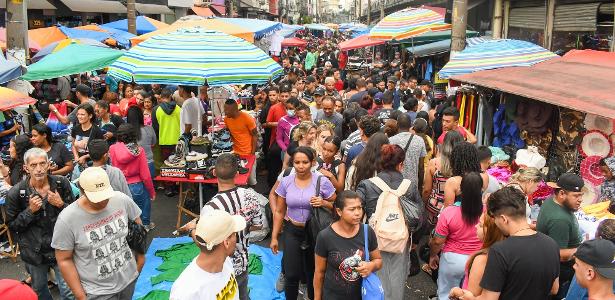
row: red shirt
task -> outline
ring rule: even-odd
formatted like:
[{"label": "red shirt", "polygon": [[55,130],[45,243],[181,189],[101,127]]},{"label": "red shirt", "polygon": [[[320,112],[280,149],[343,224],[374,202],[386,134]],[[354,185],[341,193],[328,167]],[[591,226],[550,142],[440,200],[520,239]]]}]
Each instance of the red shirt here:
[{"label": "red shirt", "polygon": [[[457,129],[456,129],[463,137],[465,140],[467,137],[467,133],[465,128],[460,126],[457,126]],[[438,139],[437,142],[439,144],[443,144],[445,135],[446,135],[447,131],[444,131]]]},{"label": "red shirt", "polygon": [[341,92],[344,88],[344,82],[340,79],[335,82],[335,87],[338,92]]},{"label": "red shirt", "polygon": [[[284,104],[280,102],[271,107],[268,113],[266,122],[278,122],[283,116],[287,115],[286,108]],[[270,145],[274,143],[276,141],[277,131],[277,126],[273,128],[272,128],[271,132]]]}]

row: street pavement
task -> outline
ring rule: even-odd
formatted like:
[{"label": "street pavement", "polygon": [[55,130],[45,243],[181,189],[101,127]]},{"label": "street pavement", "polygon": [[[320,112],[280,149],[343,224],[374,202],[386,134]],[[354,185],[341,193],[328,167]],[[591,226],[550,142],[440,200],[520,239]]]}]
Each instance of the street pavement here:
[{"label": "street pavement", "polygon": [[[152,204],[152,221],[156,223],[156,228],[148,233],[148,244],[153,237],[173,237],[172,233],[175,229],[177,218],[177,196],[173,198],[166,197],[162,191],[159,191],[157,199]],[[428,299],[428,295],[433,295],[436,291],[436,287],[432,280],[424,272],[420,272],[417,276],[409,277],[405,287],[405,300],[424,299]],[[16,263],[7,258],[2,258],[0,261],[0,278],[8,278],[22,280],[26,277],[24,264],[19,258]],[[256,191],[267,196],[269,190],[263,183],[256,186]],[[262,246],[268,247],[269,239],[258,243]],[[55,299],[59,299],[57,289],[52,290]],[[266,182],[265,178],[260,177],[259,182]],[[189,222],[188,218],[184,217],[182,222]]]}]

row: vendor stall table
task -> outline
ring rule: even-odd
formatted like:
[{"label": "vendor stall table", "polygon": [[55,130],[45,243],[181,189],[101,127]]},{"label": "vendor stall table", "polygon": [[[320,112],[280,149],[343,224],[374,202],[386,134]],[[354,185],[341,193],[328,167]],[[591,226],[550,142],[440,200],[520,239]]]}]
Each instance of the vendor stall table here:
[{"label": "vendor stall table", "polygon": [[[217,178],[208,179],[196,180],[186,178],[164,177],[158,176],[154,178],[155,181],[178,182],[179,184],[179,191],[178,212],[177,223],[176,228],[178,229],[180,226],[182,214],[196,218],[198,216],[186,208],[185,209],[184,204],[187,192],[183,190],[183,184],[186,183],[211,184],[217,184]],[[241,156],[241,158],[246,159],[247,163],[245,167],[249,171],[244,174],[237,174],[235,178],[235,184],[240,185],[247,185],[249,177],[251,173],[255,163],[256,158],[255,155],[249,155],[245,156]],[[199,209],[203,207],[202,195],[199,195],[200,203]]]}]

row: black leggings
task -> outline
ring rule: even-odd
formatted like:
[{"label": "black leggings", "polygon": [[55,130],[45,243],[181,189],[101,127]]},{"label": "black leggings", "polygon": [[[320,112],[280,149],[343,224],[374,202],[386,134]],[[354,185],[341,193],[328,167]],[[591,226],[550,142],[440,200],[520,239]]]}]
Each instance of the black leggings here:
[{"label": "black leggings", "polygon": [[267,181],[269,188],[273,187],[282,168],[281,149],[275,140],[268,150],[266,165],[268,173]]},{"label": "black leggings", "polygon": [[314,250],[313,245],[306,244],[306,233],[305,229],[294,225],[289,222],[285,222],[283,235],[284,235],[283,269],[285,273],[285,285],[284,287],[286,299],[297,299],[298,294],[299,282],[304,278],[307,285],[308,295],[310,299],[314,299],[313,277],[315,265],[314,260]]}]

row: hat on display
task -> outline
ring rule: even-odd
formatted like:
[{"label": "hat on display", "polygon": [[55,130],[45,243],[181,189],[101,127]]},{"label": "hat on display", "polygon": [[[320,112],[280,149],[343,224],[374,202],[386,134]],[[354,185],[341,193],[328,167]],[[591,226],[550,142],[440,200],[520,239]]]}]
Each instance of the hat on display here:
[{"label": "hat on display", "polygon": [[610,155],[612,151],[612,146],[607,135],[599,130],[589,130],[584,136],[582,142],[580,146],[580,151],[583,156],[599,156],[602,158],[606,157]]},{"label": "hat on display", "polygon": [[595,270],[597,272],[604,277],[611,280],[615,279],[615,244],[614,244],[608,240],[602,239],[596,239],[583,242],[576,250],[575,257],[583,262],[592,266]]},{"label": "hat on display", "polygon": [[598,130],[608,135],[614,132],[614,124],[615,120],[612,120],[598,115],[592,114],[587,114],[584,122],[586,130]]},{"label": "hat on display", "polygon": [[579,175],[571,173],[564,173],[558,178],[557,182],[552,182],[546,183],[551,187],[555,189],[562,189],[568,191],[575,192],[579,192],[586,191],[585,183]]},{"label": "hat on display", "polygon": [[600,185],[604,181],[604,177],[600,169],[599,163],[602,158],[599,156],[591,156],[584,158],[580,165],[580,172],[581,176],[584,180],[589,182],[596,186]]},{"label": "hat on display", "polygon": [[244,230],[246,226],[246,221],[241,215],[231,215],[227,212],[223,210],[211,209],[204,214],[197,224],[195,232],[195,238],[198,243],[210,250],[228,238],[232,234]]},{"label": "hat on display", "polygon": [[325,89],[321,87],[317,87],[319,88],[316,88],[313,94],[316,96],[324,96],[325,92]]},{"label": "hat on display", "polygon": [[491,159],[491,163],[496,163],[500,161],[507,161],[510,159],[510,155],[506,154],[500,147],[489,146],[489,150],[491,151],[492,155]]},{"label": "hat on display", "polygon": [[592,204],[594,204],[597,200],[600,193],[597,190],[596,186],[594,185],[590,182],[586,180],[584,180],[586,189],[583,195],[582,196],[582,206]]},{"label": "hat on display", "polygon": [[517,165],[522,166],[529,167],[533,167],[538,169],[542,169],[546,164],[546,160],[543,156],[539,154],[537,147],[533,146],[528,146],[527,149],[521,149],[517,151],[515,161]]},{"label": "hat on display", "polygon": [[115,192],[112,187],[108,176],[105,170],[100,167],[88,167],[81,173],[79,179],[78,178],[79,185],[83,190],[89,201],[93,203],[98,203],[108,199],[113,196]]}]

